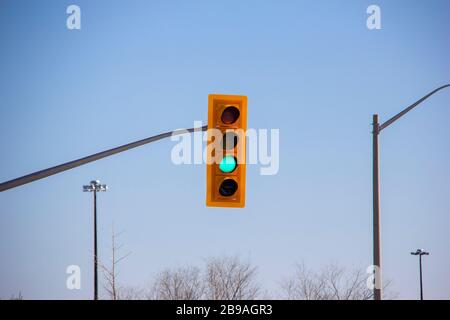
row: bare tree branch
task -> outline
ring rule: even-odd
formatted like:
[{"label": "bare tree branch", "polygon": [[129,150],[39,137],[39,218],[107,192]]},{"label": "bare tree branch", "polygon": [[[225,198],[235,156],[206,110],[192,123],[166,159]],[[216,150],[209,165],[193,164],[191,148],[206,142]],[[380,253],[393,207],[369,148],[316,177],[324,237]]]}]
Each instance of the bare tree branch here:
[{"label": "bare tree branch", "polygon": [[202,282],[200,269],[196,267],[184,267],[186,268],[171,269],[167,269],[159,273],[156,277],[151,294],[149,298],[161,300],[197,300],[202,298],[204,291],[204,287]]},{"label": "bare tree branch", "polygon": [[[346,271],[346,269],[333,264],[329,265],[318,272],[314,272],[306,268],[304,264],[297,264],[294,275],[289,279],[284,281],[281,286],[286,299],[305,300],[368,300],[373,299],[373,290],[367,287],[366,274],[362,271],[358,269]],[[384,298],[387,299],[394,295],[388,290],[384,290]],[[391,281],[385,281],[384,289],[388,289],[391,284]]]},{"label": "bare tree branch", "polygon": [[123,244],[117,244],[116,241],[119,235],[123,233],[115,233],[113,225],[111,236],[112,243],[111,252],[110,264],[111,265],[107,266],[99,262],[99,265],[103,273],[106,282],[103,286],[108,295],[111,300],[116,300],[120,299],[119,288],[117,281],[118,276],[117,265],[131,254],[131,251],[121,256],[118,256],[118,252],[123,246]]},{"label": "bare tree branch", "polygon": [[224,257],[222,258],[210,258],[207,262],[204,279],[206,287],[205,294],[206,299],[219,300],[252,300],[257,298],[260,291],[259,285],[255,283],[256,273],[256,268],[251,266],[249,263],[241,262],[238,257]]}]

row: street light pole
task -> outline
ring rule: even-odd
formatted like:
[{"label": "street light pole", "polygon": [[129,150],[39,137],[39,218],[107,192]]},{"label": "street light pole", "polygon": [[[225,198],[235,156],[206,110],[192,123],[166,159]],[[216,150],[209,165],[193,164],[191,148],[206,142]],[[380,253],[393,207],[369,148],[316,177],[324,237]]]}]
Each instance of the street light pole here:
[{"label": "street light pole", "polygon": [[83,192],[93,192],[94,218],[94,300],[98,300],[98,264],[97,241],[97,192],[104,191],[108,189],[107,185],[101,184],[99,180],[92,180],[89,185],[83,185]]},{"label": "street light pole", "polygon": [[419,257],[419,263],[420,281],[420,300],[423,300],[423,290],[422,271],[422,255],[429,255],[429,252],[427,252],[423,249],[417,249],[416,252],[411,252],[411,255],[418,255]]},{"label": "street light pole", "polygon": [[422,255],[419,255],[419,263],[420,279],[420,300],[423,300],[423,288],[422,271]]},{"label": "street light pole", "polygon": [[94,193],[94,300],[98,300],[98,264],[97,243],[97,192],[94,188],[93,195]]},{"label": "street light pole", "polygon": [[381,268],[381,258],[380,249],[381,245],[380,240],[380,199],[379,176],[379,150],[378,145],[379,129],[378,116],[376,113],[373,117],[373,132],[372,130],[373,138],[373,247],[373,265],[375,266],[374,273],[374,300],[381,300]]},{"label": "street light pole", "polygon": [[378,139],[380,132],[407,113],[434,94],[439,91],[450,86],[450,84],[446,84],[432,91],[393,117],[379,125],[377,113],[373,115],[373,132],[372,130],[373,138],[373,262],[375,270],[374,300],[382,300],[382,290],[381,247],[380,224],[380,202],[379,169],[379,150]]}]

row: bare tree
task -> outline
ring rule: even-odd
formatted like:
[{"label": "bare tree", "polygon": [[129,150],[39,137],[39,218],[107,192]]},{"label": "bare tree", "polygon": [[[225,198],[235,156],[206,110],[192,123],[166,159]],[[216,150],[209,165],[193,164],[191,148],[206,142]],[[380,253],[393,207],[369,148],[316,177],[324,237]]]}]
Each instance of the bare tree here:
[{"label": "bare tree", "polygon": [[202,298],[204,293],[204,286],[202,282],[200,269],[196,267],[183,267],[185,268],[171,269],[167,269],[159,273],[156,277],[150,297],[150,298],[160,300],[198,300]]},{"label": "bare tree", "polygon": [[204,278],[205,284],[205,295],[206,299],[217,300],[241,300],[245,299],[249,300],[256,299],[260,291],[260,286],[255,282],[256,274],[256,268],[251,266],[249,263],[243,262],[237,257],[223,257],[221,258],[210,258],[207,262]]},{"label": "bare tree", "polygon": [[282,288],[287,299],[298,300],[322,300],[327,298],[324,296],[325,286],[325,280],[320,276],[307,269],[304,264],[297,264],[296,267],[294,276],[290,279],[283,282]]},{"label": "bare tree", "polygon": [[[345,268],[332,264],[318,272],[314,272],[306,268],[304,264],[298,264],[293,277],[282,283],[282,287],[284,294],[287,299],[304,300],[369,300],[373,299],[373,291],[367,285],[367,274],[360,269],[346,270]],[[384,287],[386,289],[390,286],[391,282],[386,280]],[[391,293],[384,290],[386,294],[384,298],[390,298]]]},{"label": "bare tree", "polygon": [[203,270],[197,267],[190,266],[176,269],[167,269],[159,273],[156,277],[150,293],[146,298],[162,300],[191,300],[210,299],[215,300],[219,299],[228,300],[256,299],[260,291],[259,286],[255,283],[256,272],[256,268],[252,267],[249,263],[241,262],[238,257],[223,257],[221,258],[210,258],[206,260],[206,265]]},{"label": "bare tree", "polygon": [[120,299],[119,286],[117,280],[119,273],[117,270],[117,265],[131,254],[131,251],[124,255],[119,255],[119,251],[123,246],[123,244],[116,244],[116,240],[120,234],[115,233],[113,226],[112,228],[112,245],[111,250],[112,254],[110,260],[110,265],[106,266],[100,263],[99,264],[103,272],[106,283],[104,284],[104,288],[108,295],[111,300],[116,300]]}]

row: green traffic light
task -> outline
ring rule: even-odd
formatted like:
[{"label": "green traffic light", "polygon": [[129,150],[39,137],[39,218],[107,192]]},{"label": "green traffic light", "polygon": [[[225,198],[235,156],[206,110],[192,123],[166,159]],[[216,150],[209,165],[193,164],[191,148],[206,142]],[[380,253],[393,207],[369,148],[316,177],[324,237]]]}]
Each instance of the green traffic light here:
[{"label": "green traffic light", "polygon": [[221,161],[219,165],[219,169],[223,172],[225,173],[229,173],[234,171],[237,165],[237,162],[235,157],[233,156],[225,156]]}]

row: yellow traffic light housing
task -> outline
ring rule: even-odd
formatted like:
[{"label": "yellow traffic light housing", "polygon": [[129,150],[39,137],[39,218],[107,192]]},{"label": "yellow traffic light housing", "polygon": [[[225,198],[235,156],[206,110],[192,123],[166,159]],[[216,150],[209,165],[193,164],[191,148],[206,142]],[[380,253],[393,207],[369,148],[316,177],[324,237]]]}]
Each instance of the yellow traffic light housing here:
[{"label": "yellow traffic light housing", "polygon": [[206,205],[213,207],[245,207],[246,164],[246,140],[247,118],[247,96],[210,94],[208,98],[208,124],[207,139],[208,143],[206,156],[207,180]]}]

